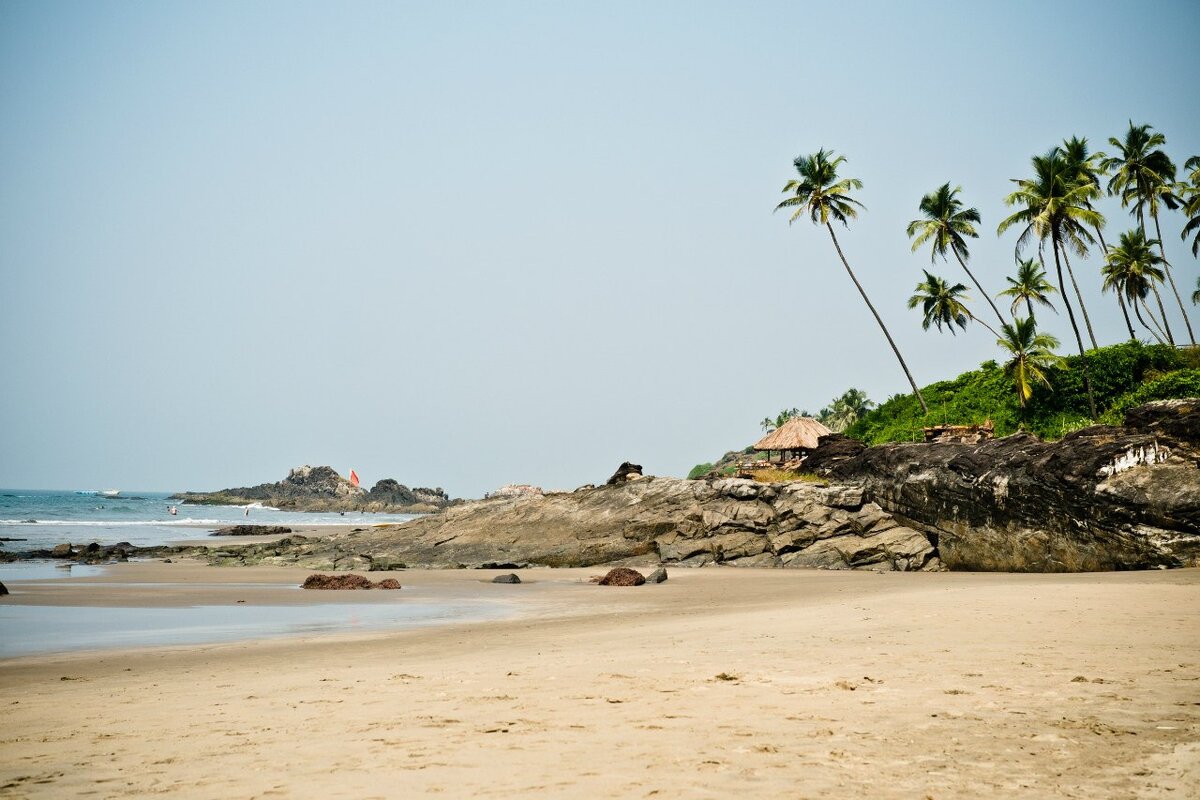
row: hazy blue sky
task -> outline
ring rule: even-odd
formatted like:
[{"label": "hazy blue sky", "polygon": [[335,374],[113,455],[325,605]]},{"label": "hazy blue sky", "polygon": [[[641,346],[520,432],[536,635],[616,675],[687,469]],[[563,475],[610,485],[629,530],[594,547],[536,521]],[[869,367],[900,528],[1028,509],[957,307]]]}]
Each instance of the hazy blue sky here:
[{"label": "hazy blue sky", "polygon": [[[828,147],[848,157],[844,173],[864,180],[865,214],[839,237],[922,384],[954,375],[998,354],[991,337],[978,328],[955,337],[924,331],[905,304],[929,256],[910,253],[905,228],[923,194],[949,179],[985,218],[972,262],[993,293],[1011,269],[1016,232],[995,236],[1010,178],[1026,176],[1030,157],[1075,134],[1101,149],[1133,119],[1161,129],[1178,164],[1199,150],[1200,2],[521,3],[0,2],[0,487],[206,489],[276,480],[303,462],[474,496],[512,481],[564,488],[604,480],[623,459],[675,476],[759,436],[758,419],[791,405],[816,409],[852,385],[878,400],[909,388],[822,230],[772,213],[797,155]],[[1124,338],[1116,302],[1099,296],[1096,259],[1078,266],[1102,344]],[[1178,239],[1181,218],[1169,215],[1163,232],[1184,286],[1194,289],[1198,263]],[[1110,237],[1132,224],[1125,211],[1108,203]],[[1066,319],[1051,319],[1051,331],[1067,342]],[[938,265],[937,273],[965,281],[957,266]]]}]

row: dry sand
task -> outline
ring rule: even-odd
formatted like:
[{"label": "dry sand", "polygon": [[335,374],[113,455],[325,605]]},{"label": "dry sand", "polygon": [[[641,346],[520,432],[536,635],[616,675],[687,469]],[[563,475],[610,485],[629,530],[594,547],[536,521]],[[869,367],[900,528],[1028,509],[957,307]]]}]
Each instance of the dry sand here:
[{"label": "dry sand", "polygon": [[[524,585],[499,587],[479,583],[492,572],[397,572],[407,591],[502,592],[520,599],[522,615],[515,619],[382,634],[33,657],[0,661],[0,797],[119,797],[165,795],[193,798],[310,797],[601,797],[890,798],[1197,797],[1200,780],[1200,570],[1076,575],[882,574],[719,569],[673,570],[668,583],[632,588],[597,587],[585,581],[600,570],[523,570]],[[163,600],[195,593],[264,603],[277,589],[245,583],[293,585],[303,573],[280,569],[215,569],[186,564],[129,564],[97,581],[58,581],[55,588],[0,600],[116,604],[157,602],[149,584],[158,583]]]}]

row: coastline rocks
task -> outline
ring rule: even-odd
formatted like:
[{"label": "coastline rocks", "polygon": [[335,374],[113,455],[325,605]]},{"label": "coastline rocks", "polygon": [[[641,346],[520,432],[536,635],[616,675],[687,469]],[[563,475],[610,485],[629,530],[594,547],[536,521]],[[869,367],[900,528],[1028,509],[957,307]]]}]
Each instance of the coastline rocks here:
[{"label": "coastline rocks", "polygon": [[660,567],[652,572],[650,575],[646,576],[646,582],[655,584],[665,582],[668,578],[666,570]]},{"label": "coastline rocks", "polygon": [[629,481],[639,479],[643,477],[643,470],[641,465],[632,464],[631,462],[623,462],[618,468],[616,472],[609,478],[606,484],[610,486],[615,485]]},{"label": "coastline rocks", "polygon": [[5,585],[0,581],[0,596],[4,596],[9,594],[9,591]]},{"label": "coastline rocks", "polygon": [[383,589],[401,589],[401,584],[394,579],[388,578],[375,583],[360,575],[350,574],[340,575],[314,574],[307,577],[300,588],[318,590],[360,590]]},{"label": "coastline rocks", "polygon": [[284,480],[251,487],[234,488],[211,492],[184,492],[173,495],[171,499],[186,503],[213,505],[243,505],[258,503],[277,508],[300,511],[384,511],[410,513],[428,513],[448,506],[454,503],[442,489],[409,488],[392,479],[381,479],[369,492],[345,479],[329,466],[305,466],[292,469]]},{"label": "coastline rocks", "polygon": [[292,528],[284,526],[254,525],[236,525],[228,527],[221,528],[214,531],[209,534],[211,536],[253,536],[283,534],[288,534],[292,533]]},{"label": "coastline rocks", "polygon": [[50,557],[55,558],[70,558],[75,556],[75,552],[71,544],[67,543],[63,543],[55,546],[50,552]]},{"label": "coastline rocks", "polygon": [[516,574],[510,573],[509,574],[499,575],[493,578],[491,582],[497,584],[520,584],[521,582],[520,578]]},{"label": "coastline rocks", "polygon": [[[1157,401],[1130,410],[1123,427],[1093,426],[1071,433],[1056,442],[1044,442],[1025,432],[976,444],[890,444],[867,448],[844,437],[826,436],[804,465],[825,477],[857,486],[865,498],[908,526],[923,531],[937,546],[941,560],[949,569],[1058,572],[1200,565],[1200,399]],[[906,542],[889,542],[892,552],[906,551]]]},{"label": "coastline rocks", "polygon": [[639,572],[635,570],[622,567],[611,569],[599,582],[600,586],[636,586],[646,584],[646,578]]}]

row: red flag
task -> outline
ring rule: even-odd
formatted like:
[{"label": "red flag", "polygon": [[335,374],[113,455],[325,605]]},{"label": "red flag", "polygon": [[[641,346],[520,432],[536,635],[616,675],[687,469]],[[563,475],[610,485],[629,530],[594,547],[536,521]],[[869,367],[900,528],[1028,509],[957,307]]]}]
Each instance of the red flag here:
[{"label": "red flag", "polygon": [[353,486],[358,487],[360,482],[359,478],[356,472],[352,468],[350,475],[350,481]]}]

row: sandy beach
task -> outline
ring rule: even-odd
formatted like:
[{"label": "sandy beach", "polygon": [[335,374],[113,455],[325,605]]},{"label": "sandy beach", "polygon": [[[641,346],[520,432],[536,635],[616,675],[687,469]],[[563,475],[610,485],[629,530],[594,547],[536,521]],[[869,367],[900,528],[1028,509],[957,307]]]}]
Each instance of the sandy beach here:
[{"label": "sandy beach", "polygon": [[[487,571],[399,572],[405,590],[504,598],[517,610],[506,619],[412,630],[16,658],[0,661],[0,697],[5,711],[0,740],[0,797],[487,797],[491,796],[652,797],[1196,797],[1200,770],[1200,570],[1061,575],[848,573],[710,568],[672,571],[668,583],[631,588],[598,587],[586,581],[601,570],[525,570],[521,586],[491,586]],[[120,565],[95,578],[26,585],[2,602],[125,605],[172,604],[204,591],[205,602],[269,602],[308,573],[276,568],[218,569],[189,563]],[[331,602],[329,593],[292,593],[296,602]]]}]

